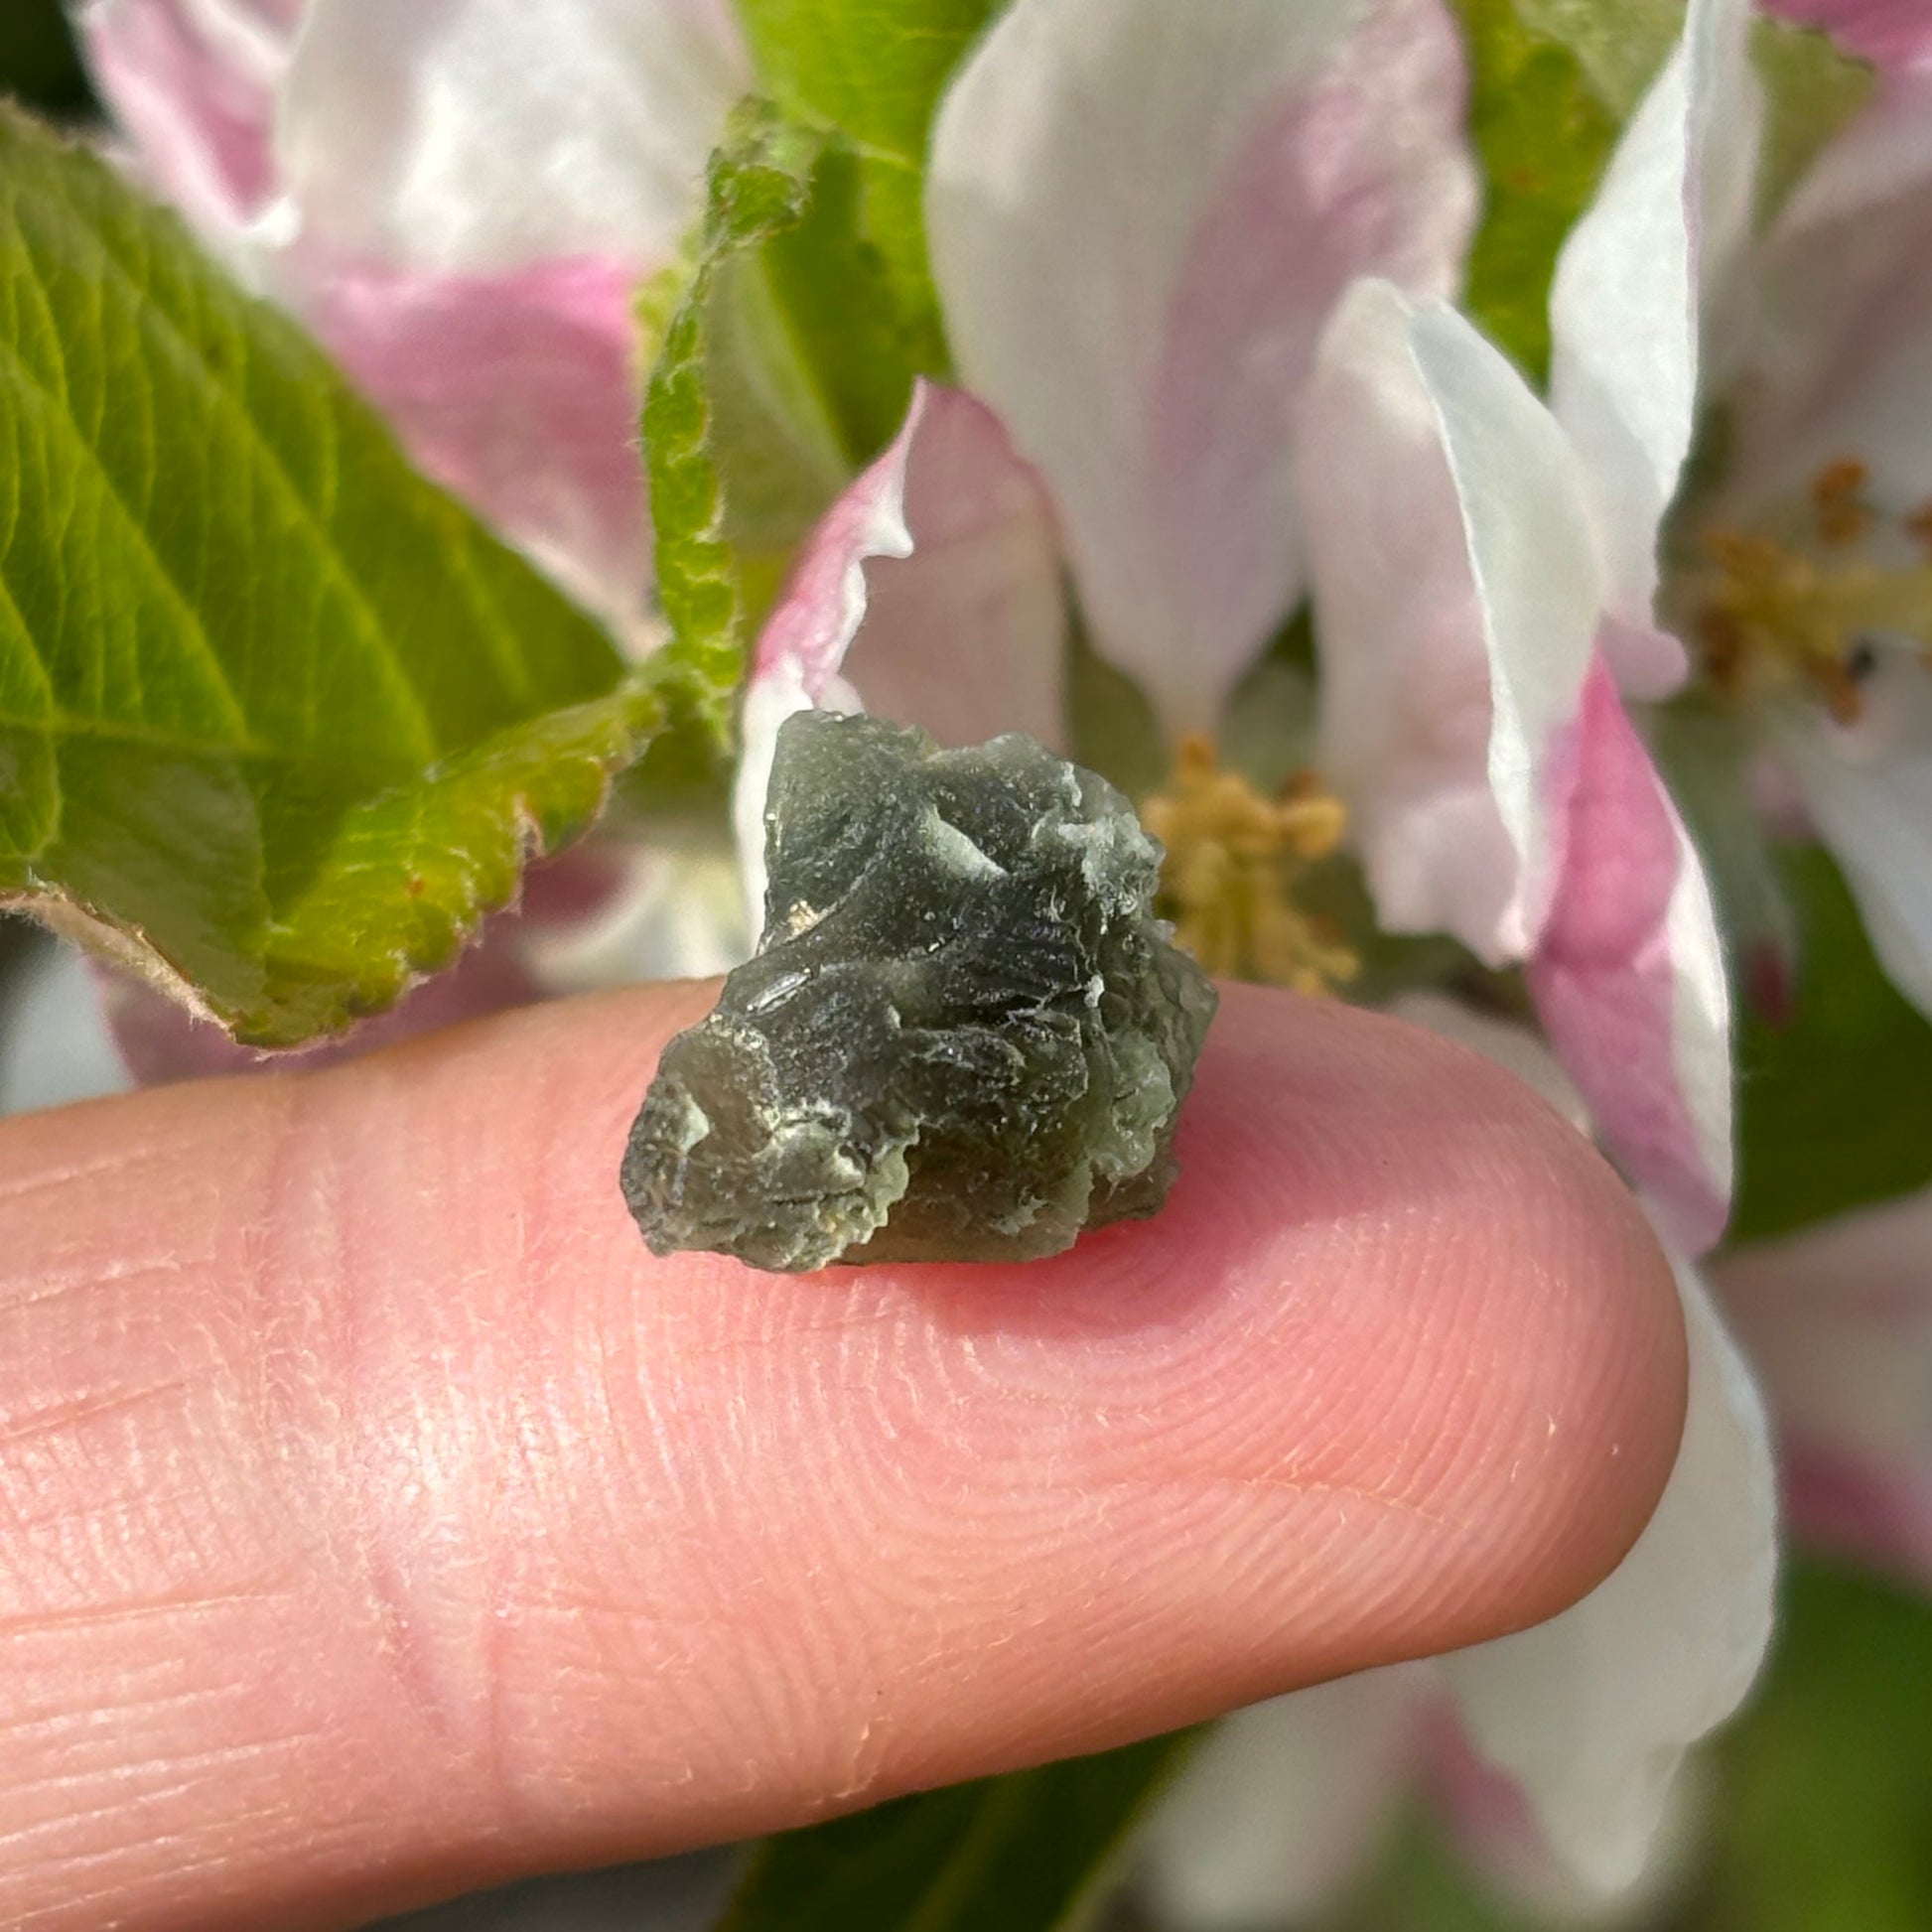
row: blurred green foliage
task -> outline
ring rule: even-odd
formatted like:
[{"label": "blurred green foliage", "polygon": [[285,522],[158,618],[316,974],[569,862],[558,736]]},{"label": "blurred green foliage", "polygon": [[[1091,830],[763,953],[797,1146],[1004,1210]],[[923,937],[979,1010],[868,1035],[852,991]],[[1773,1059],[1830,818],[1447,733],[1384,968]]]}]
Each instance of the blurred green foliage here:
[{"label": "blurred green foliage", "polygon": [[1037,1932],[1086,1924],[1129,1831],[1183,1763],[1201,1733],[1192,1729],[1148,1739],[1113,1751],[907,1796],[868,1811],[768,1840],[754,1857],[718,1932]]},{"label": "blurred green foliage", "polygon": [[1867,1576],[1815,1563],[1798,1563],[1787,1578],[1777,1651],[1760,1695],[1718,1751],[1721,1787],[1710,1817],[1712,1847],[1704,1877],[1673,1923],[1672,1932],[1924,1932],[1932,1923],[1932,1607],[1921,1595]]},{"label": "blurred green foliage", "polygon": [[59,0],[5,0],[0,6],[0,93],[10,93],[55,114],[80,114],[91,106],[91,95]]},{"label": "blurred green foliage", "polygon": [[1821,848],[1799,847],[1778,854],[1779,871],[1796,915],[1800,952],[1791,1016],[1779,1025],[1748,1009],[1740,1013],[1738,1063],[1739,1188],[1730,1237],[1734,1244],[1772,1236],[1836,1213],[1916,1189],[1932,1180],[1932,1026],[1890,985],[1878,967],[1843,877]]}]

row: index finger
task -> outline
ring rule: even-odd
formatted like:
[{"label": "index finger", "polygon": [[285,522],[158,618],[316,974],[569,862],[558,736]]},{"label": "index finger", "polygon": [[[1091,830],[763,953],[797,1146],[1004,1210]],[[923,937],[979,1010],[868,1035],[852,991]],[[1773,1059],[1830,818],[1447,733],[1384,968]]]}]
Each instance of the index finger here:
[{"label": "index finger", "polygon": [[1164,1212],[1024,1268],[891,1267],[779,1279],[711,1256],[649,1257],[616,1187],[622,1139],[663,1038],[703,1011],[711,990],[687,985],[530,1010],[324,1072],[196,1084],[0,1125],[0,1918],[26,1926],[337,1924],[509,1874],[758,1833],[915,1787],[1125,1740],[1318,1678],[1498,1635],[1562,1608],[1614,1566],[1664,1486],[1681,1426],[1685,1366],[1676,1289],[1634,1206],[1591,1150],[1514,1080],[1462,1050],[1365,1013],[1230,987],[1181,1129],[1182,1176]]}]

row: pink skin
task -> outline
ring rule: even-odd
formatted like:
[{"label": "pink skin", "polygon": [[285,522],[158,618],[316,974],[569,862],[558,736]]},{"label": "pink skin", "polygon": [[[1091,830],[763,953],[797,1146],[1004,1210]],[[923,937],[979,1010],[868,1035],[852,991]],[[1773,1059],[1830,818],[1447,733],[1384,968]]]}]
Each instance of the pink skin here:
[{"label": "pink skin", "polygon": [[1607,669],[1599,660],[1588,676],[1569,747],[1552,761],[1549,787],[1565,840],[1555,897],[1526,974],[1540,1017],[1606,1143],[1635,1173],[1650,1179],[1686,1252],[1700,1253],[1716,1240],[1727,1215],[1728,1177],[1712,1173],[1676,1063],[1678,978],[1668,928],[1672,899],[1687,861],[1679,824],[1661,780],[1622,707]]},{"label": "pink skin", "polygon": [[333,1927],[538,1866],[663,1851],[781,1826],[909,1788],[1117,1742],[1321,1677],[1482,1639],[1552,1613],[1601,1578],[1637,1534],[1669,1473],[1684,1410],[1684,1345],[1673,1279],[1627,1195],[1587,1146],[1506,1075],[1459,1049],[1370,1015],[1230,987],[1181,1133],[1182,1179],[1167,1210],[1028,1269],[900,1268],[772,1279],[709,1257],[649,1258],[613,1185],[619,1148],[662,1040],[713,997],[696,984],[533,1008],[317,1073],[192,1083],[0,1125],[0,1920],[28,1929]]}]

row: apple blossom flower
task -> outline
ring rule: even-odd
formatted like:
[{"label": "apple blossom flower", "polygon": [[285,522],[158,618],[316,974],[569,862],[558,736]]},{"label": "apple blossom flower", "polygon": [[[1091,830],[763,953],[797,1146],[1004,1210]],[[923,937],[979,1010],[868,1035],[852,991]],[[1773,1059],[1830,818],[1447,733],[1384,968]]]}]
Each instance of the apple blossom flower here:
[{"label": "apple blossom flower", "polygon": [[[1721,1228],[1729,1181],[1725,995],[1716,928],[1695,856],[1628,711],[1687,690],[1724,714],[1740,769],[1773,759],[1848,873],[1880,959],[1900,989],[1932,1012],[1932,463],[1924,430],[1932,339],[1932,79],[1894,73],[1871,109],[1824,152],[1762,240],[1749,233],[1761,111],[1744,54],[1745,0],[1693,0],[1682,45],[1631,120],[1595,199],[1563,248],[1551,296],[1553,359],[1547,404],[1462,316],[1376,282],[1351,291],[1324,342],[1306,419],[1304,501],[1322,655],[1323,768],[1349,806],[1381,920],[1393,930],[1449,930],[1489,963],[1524,961],[1539,1011],[1607,1140],[1693,1253]],[[1701,406],[1722,418],[1695,483],[1683,483]]]},{"label": "apple blossom flower", "polygon": [[1660,694],[1683,676],[1683,647],[1655,622],[1656,535],[1690,444],[1696,381],[1698,288],[1741,237],[1749,203],[1748,136],[1754,108],[1743,52],[1746,0],[1693,0],[1681,45],[1627,127],[1596,199],[1564,247],[1552,293],[1554,350],[1549,405],[1458,312],[1373,281],[1351,290],[1323,343],[1309,405],[1303,508],[1311,560],[1322,675],[1322,767],[1348,805],[1380,920],[1393,931],[1450,931],[1490,965],[1524,961],[1538,1009],[1596,1125],[1687,1253],[1708,1248],[1726,1218],[1730,1178],[1727,1003],[1717,930],[1700,865],[1672,801],[1625,710],[1624,693]]},{"label": "apple blossom flower", "polygon": [[1932,1015],[1932,69],[1886,75],[1871,104],[1817,158],[1769,231],[1714,293],[1712,341],[1722,345],[1707,400],[1722,424],[1723,461],[1685,490],[1667,527],[1662,609],[1694,648],[1693,684],[1789,785],[1844,871],[1882,968],[1906,998]]},{"label": "apple blossom flower", "polygon": [[[1454,284],[1473,213],[1456,41],[1434,0],[1175,11],[1159,0],[1018,0],[969,59],[940,108],[931,156],[926,217],[936,278],[965,389],[921,384],[899,436],[826,513],[764,628],[747,696],[737,814],[755,919],[761,897],[762,804],[777,724],[800,707],[867,707],[961,743],[1002,728],[1060,738],[1069,576],[1092,646],[1137,680],[1175,739],[1214,726],[1236,679],[1302,597],[1320,536],[1310,476],[1328,483],[1339,517],[1362,513],[1354,482],[1382,453],[1345,445],[1325,415],[1312,348],[1337,298],[1358,274],[1379,269],[1424,299]],[[1772,1508],[1763,1425],[1750,1379],[1688,1265],[1679,1270],[1693,1364],[1687,1437],[1662,1507],[1625,1564],[1585,1603],[1538,1629],[1386,1679],[1453,1695],[1482,1757],[1517,1780],[1566,1860],[1607,1883],[1640,1864],[1680,1751],[1734,1708],[1761,1656],[1769,1621]],[[1616,870],[1618,840],[1635,837],[1641,890],[1606,900],[1593,889],[1514,908],[1521,933],[1549,934],[1547,1005],[1595,1003],[1599,1053],[1636,1057],[1634,1100],[1609,1081],[1604,1110],[1632,1167],[1688,1176],[1686,1222],[1701,1245],[1722,1221],[1729,1173],[1724,987],[1703,880],[1662,786],[1603,675],[1585,739],[1567,752],[1568,838],[1587,881]],[[1461,536],[1428,473],[1383,476],[1378,534],[1408,521]],[[1550,536],[1549,581],[1575,567],[1597,593],[1589,541],[1545,513],[1498,540],[1532,554]],[[1451,824],[1428,863],[1495,899],[1476,868],[1508,833],[1472,828],[1463,858]],[[1472,738],[1479,785],[1489,707],[1486,679],[1446,723]],[[1400,541],[1377,560],[1391,597],[1429,595]],[[1505,720],[1519,747],[1565,728],[1573,691],[1548,716]],[[1512,619],[1527,649],[1542,614],[1532,590]],[[1385,705],[1406,701],[1384,664]]]},{"label": "apple blossom flower", "polygon": [[639,396],[631,306],[638,283],[673,259],[697,208],[703,166],[749,69],[724,0],[461,0],[427,7],[376,0],[76,0],[76,22],[98,88],[132,149],[132,163],[245,277],[304,319],[394,423],[416,460],[628,637],[648,640],[649,530],[635,438]]},{"label": "apple blossom flower", "polygon": [[1061,742],[1068,573],[1091,646],[1138,682],[1173,734],[1213,728],[1232,685],[1302,599],[1306,578],[1293,499],[1296,422],[1319,332],[1337,295],[1355,276],[1376,271],[1419,293],[1446,293],[1458,283],[1475,215],[1476,181],[1462,126],[1467,86],[1460,42],[1443,0],[1228,0],[1185,10],[1155,0],[1018,0],[1001,14],[953,81],[934,123],[925,207],[933,269],[965,392],[923,385],[896,442],[855,482],[820,525],[760,640],[748,695],[739,811],[755,919],[761,895],[759,811],[773,733],[791,708],[859,702],[959,743],[1007,728]]}]

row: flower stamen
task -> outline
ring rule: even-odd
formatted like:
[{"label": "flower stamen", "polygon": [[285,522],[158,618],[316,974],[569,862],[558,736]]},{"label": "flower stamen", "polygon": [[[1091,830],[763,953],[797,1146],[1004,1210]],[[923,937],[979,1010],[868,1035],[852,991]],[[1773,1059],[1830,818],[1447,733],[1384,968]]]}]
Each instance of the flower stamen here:
[{"label": "flower stamen", "polygon": [[1305,871],[1336,851],[1345,825],[1345,808],[1308,773],[1294,779],[1269,798],[1238,773],[1220,768],[1212,742],[1196,734],[1182,741],[1169,782],[1142,804],[1143,822],[1167,848],[1159,909],[1175,924],[1177,938],[1210,973],[1316,994],[1328,993],[1359,971],[1359,960],[1322,922],[1296,903],[1295,891]]},{"label": "flower stamen", "polygon": [[[1822,469],[1809,487],[1809,527],[1796,543],[1724,528],[1706,530],[1701,541],[1711,567],[1696,579],[1695,624],[1706,679],[1722,696],[1742,698],[1779,683],[1803,682],[1841,726],[1859,723],[1864,704],[1863,688],[1875,663],[1871,638],[1903,635],[1932,651],[1932,504],[1901,519],[1886,517],[1866,497],[1867,469],[1855,458],[1840,458]],[[1881,542],[1894,556],[1904,547],[1901,538],[1916,552],[1906,563],[1881,562],[1872,554]]]}]

